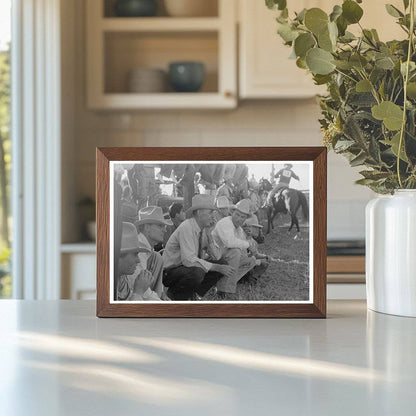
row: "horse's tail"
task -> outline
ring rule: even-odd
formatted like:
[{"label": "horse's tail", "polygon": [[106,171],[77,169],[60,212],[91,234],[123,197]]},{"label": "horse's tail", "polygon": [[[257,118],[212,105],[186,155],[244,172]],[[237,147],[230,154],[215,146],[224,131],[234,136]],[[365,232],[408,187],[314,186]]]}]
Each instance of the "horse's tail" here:
[{"label": "horse's tail", "polygon": [[307,199],[303,193],[299,191],[299,199],[302,209],[303,216],[305,220],[308,220],[309,218],[309,211]]}]

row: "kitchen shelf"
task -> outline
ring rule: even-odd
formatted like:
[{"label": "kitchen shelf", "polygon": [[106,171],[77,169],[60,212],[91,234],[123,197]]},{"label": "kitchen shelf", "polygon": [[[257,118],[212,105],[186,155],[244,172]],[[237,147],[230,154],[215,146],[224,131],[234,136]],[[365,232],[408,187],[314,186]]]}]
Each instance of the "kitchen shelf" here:
[{"label": "kitchen shelf", "polygon": [[[86,53],[87,75],[87,108],[101,110],[168,109],[231,109],[237,107],[237,81],[236,62],[237,56],[236,6],[234,1],[226,0],[218,0],[218,17],[191,17],[187,18],[169,17],[123,18],[103,15],[103,1],[87,0],[87,44]],[[140,68],[162,69],[168,72],[169,63],[176,61],[198,61],[204,64],[206,71],[206,77],[200,92],[191,93],[177,93],[169,90],[158,93],[140,93],[128,92],[127,84],[129,73]]]},{"label": "kitchen shelf", "polygon": [[155,17],[153,18],[105,18],[98,20],[98,28],[105,32],[114,31],[121,32],[125,31],[146,32],[158,32],[179,31],[183,32],[194,31],[218,31],[221,27],[221,20],[216,17],[188,18],[162,17]]},{"label": "kitchen shelf", "polygon": [[233,97],[220,96],[218,93],[168,93],[148,94],[123,93],[119,94],[103,94],[98,104],[103,108],[108,109],[195,109],[215,109],[222,108],[226,109],[235,107]]}]

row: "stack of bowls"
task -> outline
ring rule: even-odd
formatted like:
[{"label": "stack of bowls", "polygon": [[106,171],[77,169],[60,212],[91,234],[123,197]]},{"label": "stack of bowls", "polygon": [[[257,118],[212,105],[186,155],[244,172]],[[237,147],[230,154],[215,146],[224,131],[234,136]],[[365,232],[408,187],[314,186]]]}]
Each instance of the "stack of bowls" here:
[{"label": "stack of bowls", "polygon": [[162,70],[158,69],[144,68],[139,68],[134,70],[129,73],[128,82],[128,91],[134,93],[158,93],[165,92],[167,88],[167,79],[166,72]]}]

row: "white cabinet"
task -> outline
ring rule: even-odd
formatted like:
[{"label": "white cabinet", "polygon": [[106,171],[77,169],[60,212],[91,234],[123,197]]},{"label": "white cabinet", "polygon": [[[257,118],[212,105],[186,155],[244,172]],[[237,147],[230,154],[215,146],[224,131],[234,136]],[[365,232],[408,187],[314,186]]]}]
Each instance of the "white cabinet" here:
[{"label": "white cabinet", "polygon": [[62,289],[61,298],[75,300],[87,300],[96,298],[96,263],[95,244],[89,243],[81,243],[77,244],[63,244],[61,247],[61,274],[62,282],[61,287]]},{"label": "white cabinet", "polygon": [[[228,0],[208,0],[218,3],[218,12],[216,16],[202,17],[170,17],[162,14],[155,17],[116,17],[106,5],[111,4],[113,0],[88,0],[86,4],[87,20],[86,60],[87,66],[87,104],[89,109],[141,109],[145,108],[170,109],[185,109],[234,108],[237,104],[237,43],[235,2]],[[168,85],[162,92],[154,93],[128,92],[127,81],[131,71],[146,68],[167,71],[170,63],[176,61],[198,61],[204,64],[206,76],[201,92],[183,93],[173,92]]]},{"label": "white cabinet", "polygon": [[[280,37],[277,33],[277,26],[275,18],[279,14],[267,8],[264,1],[254,0],[239,0],[239,94],[241,98],[305,98],[315,96],[321,89],[314,85],[311,75],[296,66],[295,60],[289,59],[290,48],[284,45]],[[299,11],[306,7],[312,7],[310,0],[296,0],[288,2],[291,11]],[[320,2],[314,1],[315,6]]]}]

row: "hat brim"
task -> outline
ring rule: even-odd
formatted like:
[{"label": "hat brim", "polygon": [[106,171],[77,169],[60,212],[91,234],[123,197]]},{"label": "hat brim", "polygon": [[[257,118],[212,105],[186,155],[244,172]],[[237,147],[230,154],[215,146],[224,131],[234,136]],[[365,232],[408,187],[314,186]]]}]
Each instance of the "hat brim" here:
[{"label": "hat brim", "polygon": [[187,209],[186,214],[188,214],[192,213],[196,210],[203,209],[213,210],[217,210],[217,208],[213,205],[194,205],[196,206],[191,206],[191,207]]},{"label": "hat brim", "polygon": [[250,212],[248,212],[242,211],[235,206],[234,207],[229,210],[233,210],[232,211],[236,210],[245,215],[250,216],[253,214]]},{"label": "hat brim", "polygon": [[133,252],[144,253],[149,253],[152,251],[145,247],[135,247],[137,248],[120,249],[120,253],[126,254],[127,253]]},{"label": "hat brim", "polygon": [[134,223],[137,225],[150,224],[157,224],[169,226],[173,225],[173,222],[170,220],[163,220],[153,219],[147,218],[149,219],[138,220]]},{"label": "hat brim", "polygon": [[216,206],[216,209],[227,209],[225,208],[230,209],[234,209],[235,207],[235,205],[228,205],[226,206]]}]

